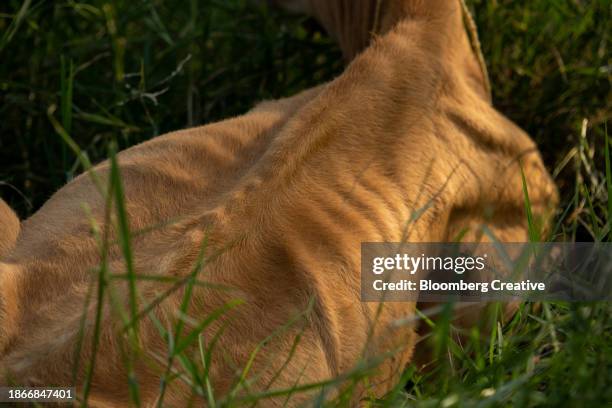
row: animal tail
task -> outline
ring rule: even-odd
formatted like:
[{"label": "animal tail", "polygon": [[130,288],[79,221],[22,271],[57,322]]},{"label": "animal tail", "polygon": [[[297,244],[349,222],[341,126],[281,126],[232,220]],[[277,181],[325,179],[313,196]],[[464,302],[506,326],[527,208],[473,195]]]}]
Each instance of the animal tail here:
[{"label": "animal tail", "polygon": [[15,244],[20,231],[20,222],[15,212],[0,198],[0,258],[7,256]]}]

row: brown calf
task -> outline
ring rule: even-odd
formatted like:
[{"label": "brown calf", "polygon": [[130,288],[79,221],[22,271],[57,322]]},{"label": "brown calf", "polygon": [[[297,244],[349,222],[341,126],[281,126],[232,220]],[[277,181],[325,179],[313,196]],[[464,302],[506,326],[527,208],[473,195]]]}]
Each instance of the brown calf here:
[{"label": "brown calf", "polygon": [[[257,355],[249,374],[251,392],[322,381],[348,372],[361,357],[393,352],[354,394],[355,401],[368,392],[380,395],[391,387],[414,354],[415,328],[390,324],[413,313],[414,303],[373,304],[360,302],[360,243],[366,241],[447,241],[469,227],[465,240],[480,240],[484,224],[502,241],[524,241],[527,237],[519,159],[525,171],[535,214],[543,214],[556,203],[557,192],[530,137],[491,106],[480,67],[465,32],[459,0],[358,0],[306,0],[294,3],[314,14],[339,42],[348,61],[346,71],[335,80],[286,99],[261,103],[247,114],[210,125],[170,133],[120,152],[119,159],[132,238],[133,264],[137,275],[188,278],[203,249],[207,261],[198,278],[233,290],[203,285],[194,286],[186,317],[178,315],[184,289],[175,290],[160,302],[153,301],[173,285],[157,281],[138,280],[139,307],[152,306],[138,326],[140,353],[133,366],[143,403],[148,406],[158,400],[168,346],[156,324],[171,328],[180,317],[186,320],[184,334],[233,298],[245,301],[206,327],[201,336],[204,345],[210,345],[219,332],[209,369],[215,395],[227,395],[259,342],[275,333]],[[18,239],[16,218],[2,203],[0,215],[0,384],[69,385],[75,380],[79,393],[94,353],[96,298],[85,307],[89,291],[96,292],[101,259],[100,235],[117,240],[115,229],[106,223],[106,200],[86,173],[62,188],[34,215],[22,223]],[[124,406],[129,400],[125,356],[129,341],[121,333],[122,323],[115,304],[127,307],[129,288],[123,279],[109,280],[104,303],[89,403],[101,406]],[[164,398],[165,404],[179,407],[196,398],[192,387],[179,379],[170,384]],[[126,266],[119,245],[110,245],[105,261],[111,274],[125,274]],[[107,180],[111,165],[107,161],[94,168],[100,179]],[[313,397],[310,393],[295,393],[290,401],[294,405]],[[84,315],[84,335],[78,356],[75,352]],[[199,355],[197,344],[186,349],[187,355]],[[417,209],[426,210],[405,229]],[[183,368],[177,361],[172,368],[181,374]],[[291,355],[296,336],[301,340]],[[73,377],[77,357],[81,363]],[[269,399],[270,406],[284,401]]]}]

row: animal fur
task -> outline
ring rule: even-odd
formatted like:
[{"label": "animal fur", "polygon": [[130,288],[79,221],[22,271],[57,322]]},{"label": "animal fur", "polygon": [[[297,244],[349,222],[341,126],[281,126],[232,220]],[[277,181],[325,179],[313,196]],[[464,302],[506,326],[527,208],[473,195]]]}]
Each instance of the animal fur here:
[{"label": "animal fur", "polygon": [[[304,4],[339,42],[349,63],[341,76],[332,81],[289,98],[263,102],[244,115],[208,125],[170,133],[125,150],[118,155],[131,231],[134,268],[139,275],[188,278],[203,248],[207,260],[198,279],[232,288],[228,291],[209,286],[195,286],[188,309],[187,335],[197,323],[235,297],[246,301],[206,327],[201,337],[208,345],[221,330],[209,369],[216,396],[228,392],[259,342],[276,332],[256,357],[249,375],[257,377],[250,390],[280,389],[324,380],[347,373],[363,355],[374,356],[393,351],[352,398],[383,394],[392,387],[415,352],[415,327],[393,327],[392,321],[413,315],[414,303],[363,304],[360,300],[360,243],[368,241],[449,241],[467,226],[466,240],[480,240],[484,224],[503,241],[526,241],[527,229],[519,164],[524,170],[535,215],[543,215],[557,201],[557,192],[531,138],[493,107],[483,86],[483,76],[464,30],[459,0],[386,0],[381,8],[379,30],[371,41],[375,1],[311,0]],[[60,189],[39,211],[22,223],[18,239],[19,223],[5,204],[0,204],[0,384],[65,385],[75,383],[81,393],[87,365],[92,359],[98,269],[101,261],[100,237],[107,233],[111,241],[107,262],[110,273],[125,274],[125,264],[114,228],[106,224],[106,201],[87,172]],[[126,406],[129,398],[123,354],[128,350],[126,336],[117,335],[122,321],[108,301],[103,306],[101,331],[90,396],[93,406]],[[133,365],[144,405],[156,402],[168,347],[154,323],[157,319],[165,328],[175,324],[184,291],[176,290],[140,321],[138,337],[142,351]],[[183,406],[196,397],[185,383],[178,379],[169,385],[164,401],[171,406]],[[171,287],[170,283],[140,280],[137,287],[141,309]],[[124,279],[109,280],[106,295],[127,308],[128,288]],[[108,180],[110,164],[105,161],[94,168],[100,180]],[[75,378],[76,348],[84,315],[84,335]],[[290,401],[293,406],[313,396],[308,393],[295,393]],[[287,360],[298,333],[302,337],[292,358]],[[423,213],[406,228],[407,222],[418,209]],[[285,401],[270,399],[266,403],[278,406]],[[278,330],[298,315],[297,323]],[[186,352],[197,357],[197,345]],[[85,309],[89,291],[95,296]]]}]

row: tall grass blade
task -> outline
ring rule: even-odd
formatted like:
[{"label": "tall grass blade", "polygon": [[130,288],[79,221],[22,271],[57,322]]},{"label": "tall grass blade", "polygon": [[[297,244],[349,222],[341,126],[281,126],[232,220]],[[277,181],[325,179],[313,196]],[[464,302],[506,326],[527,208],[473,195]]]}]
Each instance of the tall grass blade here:
[{"label": "tall grass blade", "polygon": [[605,169],[607,192],[607,205],[608,235],[608,241],[612,241],[612,166],[610,156],[610,138],[608,133],[607,122],[605,125],[604,139],[605,137],[605,147],[604,151],[605,161]]},{"label": "tall grass blade", "polygon": [[131,239],[131,234],[125,201],[125,197],[116,154],[116,145],[112,144],[110,148],[110,159],[111,167],[110,172],[111,184],[114,190],[113,194],[115,198],[115,207],[118,224],[118,231],[120,245],[124,258],[129,289],[129,304],[130,316],[134,324],[132,331],[133,337],[138,338],[138,321],[134,319],[138,314],[138,300],[136,290],[136,273],[133,259]]},{"label": "tall grass blade", "polygon": [[522,165],[520,167],[522,182],[522,186],[524,198],[524,204],[527,217],[528,229],[528,235],[531,242],[540,242],[540,236],[534,218],[532,211],[532,208],[529,196],[528,188],[526,179]]}]

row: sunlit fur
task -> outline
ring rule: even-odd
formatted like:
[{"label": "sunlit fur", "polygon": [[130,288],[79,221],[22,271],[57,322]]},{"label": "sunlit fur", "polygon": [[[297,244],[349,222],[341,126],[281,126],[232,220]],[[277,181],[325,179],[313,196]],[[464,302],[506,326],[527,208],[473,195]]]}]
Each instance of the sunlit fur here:
[{"label": "sunlit fur", "polygon": [[[198,279],[235,288],[231,291],[196,285],[187,313],[189,317],[185,332],[230,299],[241,298],[246,302],[212,323],[202,334],[204,344],[210,344],[218,330],[225,327],[214,350],[210,374],[216,396],[227,393],[258,342],[307,309],[306,316],[275,335],[258,354],[249,375],[258,378],[249,388],[254,392],[325,380],[349,371],[362,355],[371,356],[394,350],[370,379],[355,390],[353,398],[382,394],[394,385],[403,367],[412,359],[416,339],[414,327],[390,325],[396,319],[413,316],[414,303],[387,303],[376,313],[379,304],[360,302],[360,243],[368,241],[450,241],[467,226],[465,241],[480,240],[483,223],[502,241],[526,241],[527,229],[519,162],[524,168],[534,214],[543,215],[556,204],[557,193],[532,139],[492,106],[482,84],[482,76],[464,30],[458,1],[384,0],[379,31],[369,43],[374,1],[347,1],[310,0],[309,8],[340,43],[349,63],[342,75],[330,82],[287,99],[264,102],[242,116],[161,136],[121,152],[119,156],[137,274],[186,277],[193,269],[202,247],[207,261]],[[85,327],[75,384],[80,392],[91,357],[100,247],[93,226],[104,236],[105,199],[86,173],[57,191],[39,211],[23,222],[17,242],[12,246],[18,226],[11,211],[0,206],[0,251],[4,252],[0,268],[0,384],[70,385],[81,319],[85,312]],[[96,406],[126,406],[129,399],[125,363],[126,337],[115,335],[122,321],[106,303],[91,392],[91,403]],[[155,403],[169,346],[148,316],[139,325],[139,340],[143,351],[134,364],[143,403]],[[153,315],[166,329],[175,323],[184,291],[178,290],[153,308]],[[194,395],[187,383],[179,379],[172,382],[163,401],[170,406],[184,406]],[[172,286],[171,282],[137,281],[141,308]],[[111,273],[125,274],[124,258],[117,244],[110,247],[108,263]],[[129,292],[124,280],[113,280],[107,289],[127,309]],[[94,167],[102,181],[110,174],[108,161]],[[294,405],[314,394],[293,393],[290,402]],[[302,336],[292,359],[286,361],[298,333]],[[195,344],[187,353],[197,362],[200,356]],[[266,400],[267,405],[281,405],[285,398]],[[83,312],[91,285],[93,299]],[[118,238],[113,227],[109,231],[112,242]]]}]

